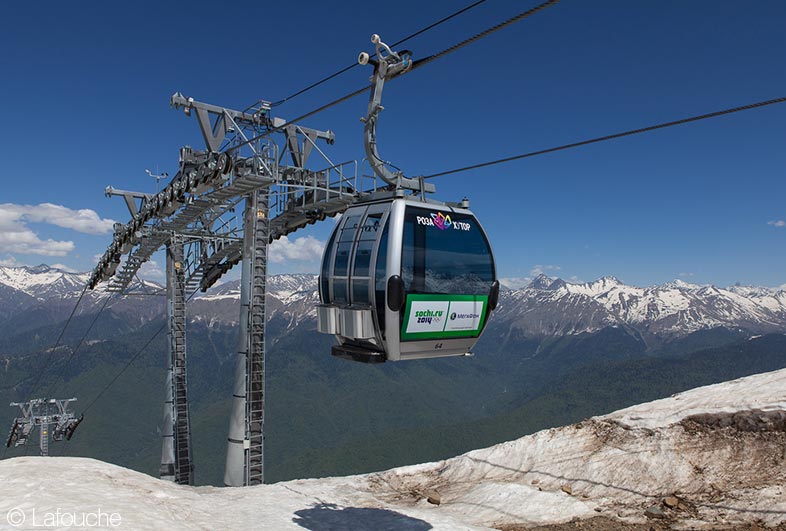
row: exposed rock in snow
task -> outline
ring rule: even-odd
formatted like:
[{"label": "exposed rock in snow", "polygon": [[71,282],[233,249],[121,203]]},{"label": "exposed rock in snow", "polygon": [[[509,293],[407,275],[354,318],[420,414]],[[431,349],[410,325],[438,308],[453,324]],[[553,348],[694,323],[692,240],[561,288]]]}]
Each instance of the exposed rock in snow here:
[{"label": "exposed rock in snow", "polygon": [[[701,388],[591,419],[573,426],[542,431],[533,435],[437,463],[406,467],[379,474],[381,491],[395,485],[395,491],[416,492],[437,486],[442,494],[442,508],[463,516],[463,520],[474,525],[515,524],[538,525],[588,517],[597,513],[640,520],[647,508],[676,493],[685,500],[684,509],[670,511],[665,516],[680,521],[699,520],[715,525],[760,519],[773,525],[786,520],[786,369]],[[562,488],[569,483],[572,498]]]},{"label": "exposed rock in snow", "polygon": [[117,513],[123,521],[118,529],[179,531],[196,529],[357,530],[480,530],[515,525],[541,525],[597,516],[644,522],[648,515],[682,527],[717,527],[756,522],[777,526],[786,519],[786,369],[696,389],[565,427],[548,430],[451,459],[360,476],[293,481],[247,488],[182,487],[108,464],[84,458],[16,458],[0,462],[0,522],[15,507],[27,518],[39,519],[58,510],[70,513]]}]

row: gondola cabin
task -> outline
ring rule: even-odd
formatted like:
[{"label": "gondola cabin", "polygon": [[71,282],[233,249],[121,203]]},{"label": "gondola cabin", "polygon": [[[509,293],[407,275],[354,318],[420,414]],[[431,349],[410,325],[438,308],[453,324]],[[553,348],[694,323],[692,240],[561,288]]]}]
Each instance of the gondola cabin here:
[{"label": "gondola cabin", "polygon": [[463,355],[468,354],[477,341],[497,303],[499,291],[492,251],[485,233],[471,210],[408,198],[395,198],[352,205],[338,221],[324,252],[319,283],[320,304],[317,309],[319,332],[336,335],[339,343],[332,348],[332,355],[364,362],[379,362]]}]

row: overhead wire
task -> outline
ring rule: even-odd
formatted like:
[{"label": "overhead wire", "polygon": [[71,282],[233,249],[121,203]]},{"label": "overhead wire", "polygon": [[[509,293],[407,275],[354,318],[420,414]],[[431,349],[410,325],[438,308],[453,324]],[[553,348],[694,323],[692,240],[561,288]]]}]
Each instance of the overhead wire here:
[{"label": "overhead wire", "polygon": [[[90,401],[85,408],[82,409],[82,416],[86,413],[104,394],[126,371],[144,352],[146,349],[166,327],[167,323],[165,322],[146,342],[126,363],[123,367],[108,383],[99,393],[99,394]],[[65,444],[69,441],[65,439],[58,455],[61,456],[65,453]],[[188,301],[197,293],[195,292],[186,300]]]},{"label": "overhead wire", "polygon": [[649,126],[594,138],[530,152],[444,171],[422,176],[423,180],[457,173],[481,168],[527,158],[606,141],[653,131],[726,115],[759,108],[774,104],[786,102],[786,97],[772,99],[713,112]]},{"label": "overhead wire", "polygon": [[[59,346],[61,341],[77,310],[88,288],[88,284],[86,283],[75,304],[69,316],[59,334],[53,346],[50,350],[50,354],[40,366],[37,377],[34,384],[31,386],[30,394],[38,387],[47,368],[53,357],[56,350]],[[17,386],[24,382],[24,379],[17,384]]]},{"label": "overhead wire", "polygon": [[[101,307],[94,317],[90,324],[63,365],[67,366],[72,360],[81,347],[90,332],[96,323],[101,314],[106,308],[113,295],[111,295],[105,299]],[[43,398],[50,398],[52,392],[56,387],[56,382],[52,382]],[[2,458],[4,458],[7,452],[8,448],[4,447]],[[40,376],[48,364],[43,366],[42,370],[38,371]],[[79,302],[79,300],[72,312],[72,317]],[[84,289],[79,299],[87,292]],[[21,384],[25,380],[21,380],[14,388]],[[27,444],[25,444],[25,455],[27,455]],[[68,327],[68,321],[63,329],[63,331]],[[61,331],[61,335],[58,339],[58,342],[64,333]],[[35,388],[40,380],[40,377],[35,386],[31,389]]]},{"label": "overhead wire", "polygon": [[[113,298],[114,294],[113,294],[105,298],[104,302],[96,314],[88,327],[63,365],[65,367],[69,365],[81,347],[88,335],[91,331],[104,310],[105,310],[110,300]],[[54,389],[56,388],[56,382],[53,382],[45,396],[49,397]]]},{"label": "overhead wire", "polygon": [[[479,0],[451,14],[446,16],[435,22],[415,32],[392,44],[391,46],[395,47],[440,25],[484,3],[487,0]],[[358,66],[357,62],[343,68],[330,75],[323,78],[297,91],[290,95],[270,104],[273,107],[280,105],[312,89],[317,87],[334,78]],[[372,59],[376,54],[371,55]]]},{"label": "overhead wire", "polygon": [[[52,359],[52,357],[59,346],[67,329],[75,315],[78,308],[87,291],[87,285],[86,283],[69,315],[54,344],[50,350],[49,354],[41,365],[38,371],[38,376],[30,389],[30,395],[32,395],[34,390],[38,387],[49,363]],[[14,389],[20,386],[28,378],[23,378],[14,385],[9,388]],[[3,460],[8,450],[8,449],[4,444],[3,451]],[[25,444],[24,451],[24,455],[27,455],[27,444]]]},{"label": "overhead wire", "polygon": [[[130,367],[144,352],[147,348],[155,339],[167,326],[167,322],[165,322],[143,345],[126,363],[123,367],[102,389],[97,396],[92,399],[82,411],[83,414],[87,412],[104,394]],[[198,293],[195,291],[185,300],[188,302]]]},{"label": "overhead wire", "polygon": [[[559,2],[561,0],[549,0],[518,14],[488,29],[428,57],[414,62],[410,72],[415,70],[447,55],[463,47],[537,13]],[[311,117],[343,102],[353,98],[370,90],[373,85],[367,85],[291,120],[280,126],[271,128],[262,134],[251,137],[230,147],[226,152],[230,153],[269,135],[282,130],[290,124],[296,123]]]},{"label": "overhead wire", "polygon": [[508,19],[488,29],[428,57],[414,62],[412,70],[414,70],[460,49],[517,22],[529,17],[559,2],[561,0],[549,0]]},{"label": "overhead wire", "polygon": [[152,342],[166,327],[167,323],[165,322],[147,341],[128,361],[123,367],[95,397],[88,404],[82,411],[83,414],[87,412],[103,395],[125,372],[141,355]]},{"label": "overhead wire", "polygon": [[[101,314],[107,307],[114,294],[112,294],[104,300],[104,302],[99,310],[96,314],[85,332],[82,336],[69,357],[65,362],[64,366],[68,365],[81,347],[90,332],[96,323]],[[105,388],[94,400],[89,403],[87,407],[82,410],[82,414],[102,395],[104,391],[116,381],[128,367],[160,333],[166,325],[166,322],[148,341],[132,359],[110,383]],[[28,445],[26,442],[23,455],[27,455]],[[53,382],[48,391],[48,393],[52,391],[56,383]],[[3,459],[7,451],[6,447],[3,452]],[[61,449],[60,456],[65,451]],[[115,304],[121,301],[116,299]],[[194,292],[188,300],[196,293]]]}]

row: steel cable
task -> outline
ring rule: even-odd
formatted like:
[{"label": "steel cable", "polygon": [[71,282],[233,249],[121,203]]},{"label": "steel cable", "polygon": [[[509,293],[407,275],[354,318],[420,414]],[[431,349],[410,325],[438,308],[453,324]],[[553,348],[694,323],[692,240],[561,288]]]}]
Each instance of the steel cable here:
[{"label": "steel cable", "polygon": [[[556,4],[560,0],[549,0],[531,9],[521,13],[478,34],[452,46],[442,51],[432,55],[420,61],[415,61],[411,70],[421,67],[478,40],[532,15],[552,5]],[[272,128],[261,134],[234,145],[225,151],[230,153],[269,135],[282,130],[288,125],[299,122],[332,107],[357,96],[371,89],[371,84],[363,87],[296,118],[287,122],[283,125]]]},{"label": "steel cable", "polygon": [[721,116],[771,105],[786,102],[786,97],[777,98],[714,112],[663,123],[641,128],[558,146],[503,158],[427,175],[421,177],[427,179],[485,167],[521,159],[555,152],[638,134]]},{"label": "steel cable", "polygon": [[[456,17],[485,2],[487,0],[479,0],[419,30],[392,44],[393,47],[397,46],[438,26]],[[358,66],[357,61],[320,80],[311,84],[304,88],[278,101],[271,103],[272,107],[278,106],[328,81]],[[370,57],[373,57],[377,54],[374,54]]]}]

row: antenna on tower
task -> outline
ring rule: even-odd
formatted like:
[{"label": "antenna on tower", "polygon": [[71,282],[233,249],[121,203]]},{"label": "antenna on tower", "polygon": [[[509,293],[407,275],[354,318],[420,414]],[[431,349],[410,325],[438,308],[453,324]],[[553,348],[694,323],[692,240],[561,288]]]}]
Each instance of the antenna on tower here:
[{"label": "antenna on tower", "polygon": [[40,398],[21,403],[11,402],[10,406],[19,406],[22,415],[14,419],[6,444],[7,449],[13,445],[17,447],[26,444],[35,427],[39,427],[39,440],[40,456],[49,456],[49,446],[50,426],[54,426],[51,435],[53,441],[58,442],[64,439],[70,440],[79,424],[84,420],[84,414],[77,417],[72,413],[67,411],[69,404],[78,400],[76,398],[62,399],[51,399]]},{"label": "antenna on tower", "polygon": [[168,172],[164,172],[160,174],[156,174],[152,173],[150,169],[145,169],[145,172],[156,180],[156,194],[158,194],[160,188],[159,183],[160,180],[168,177]]}]

